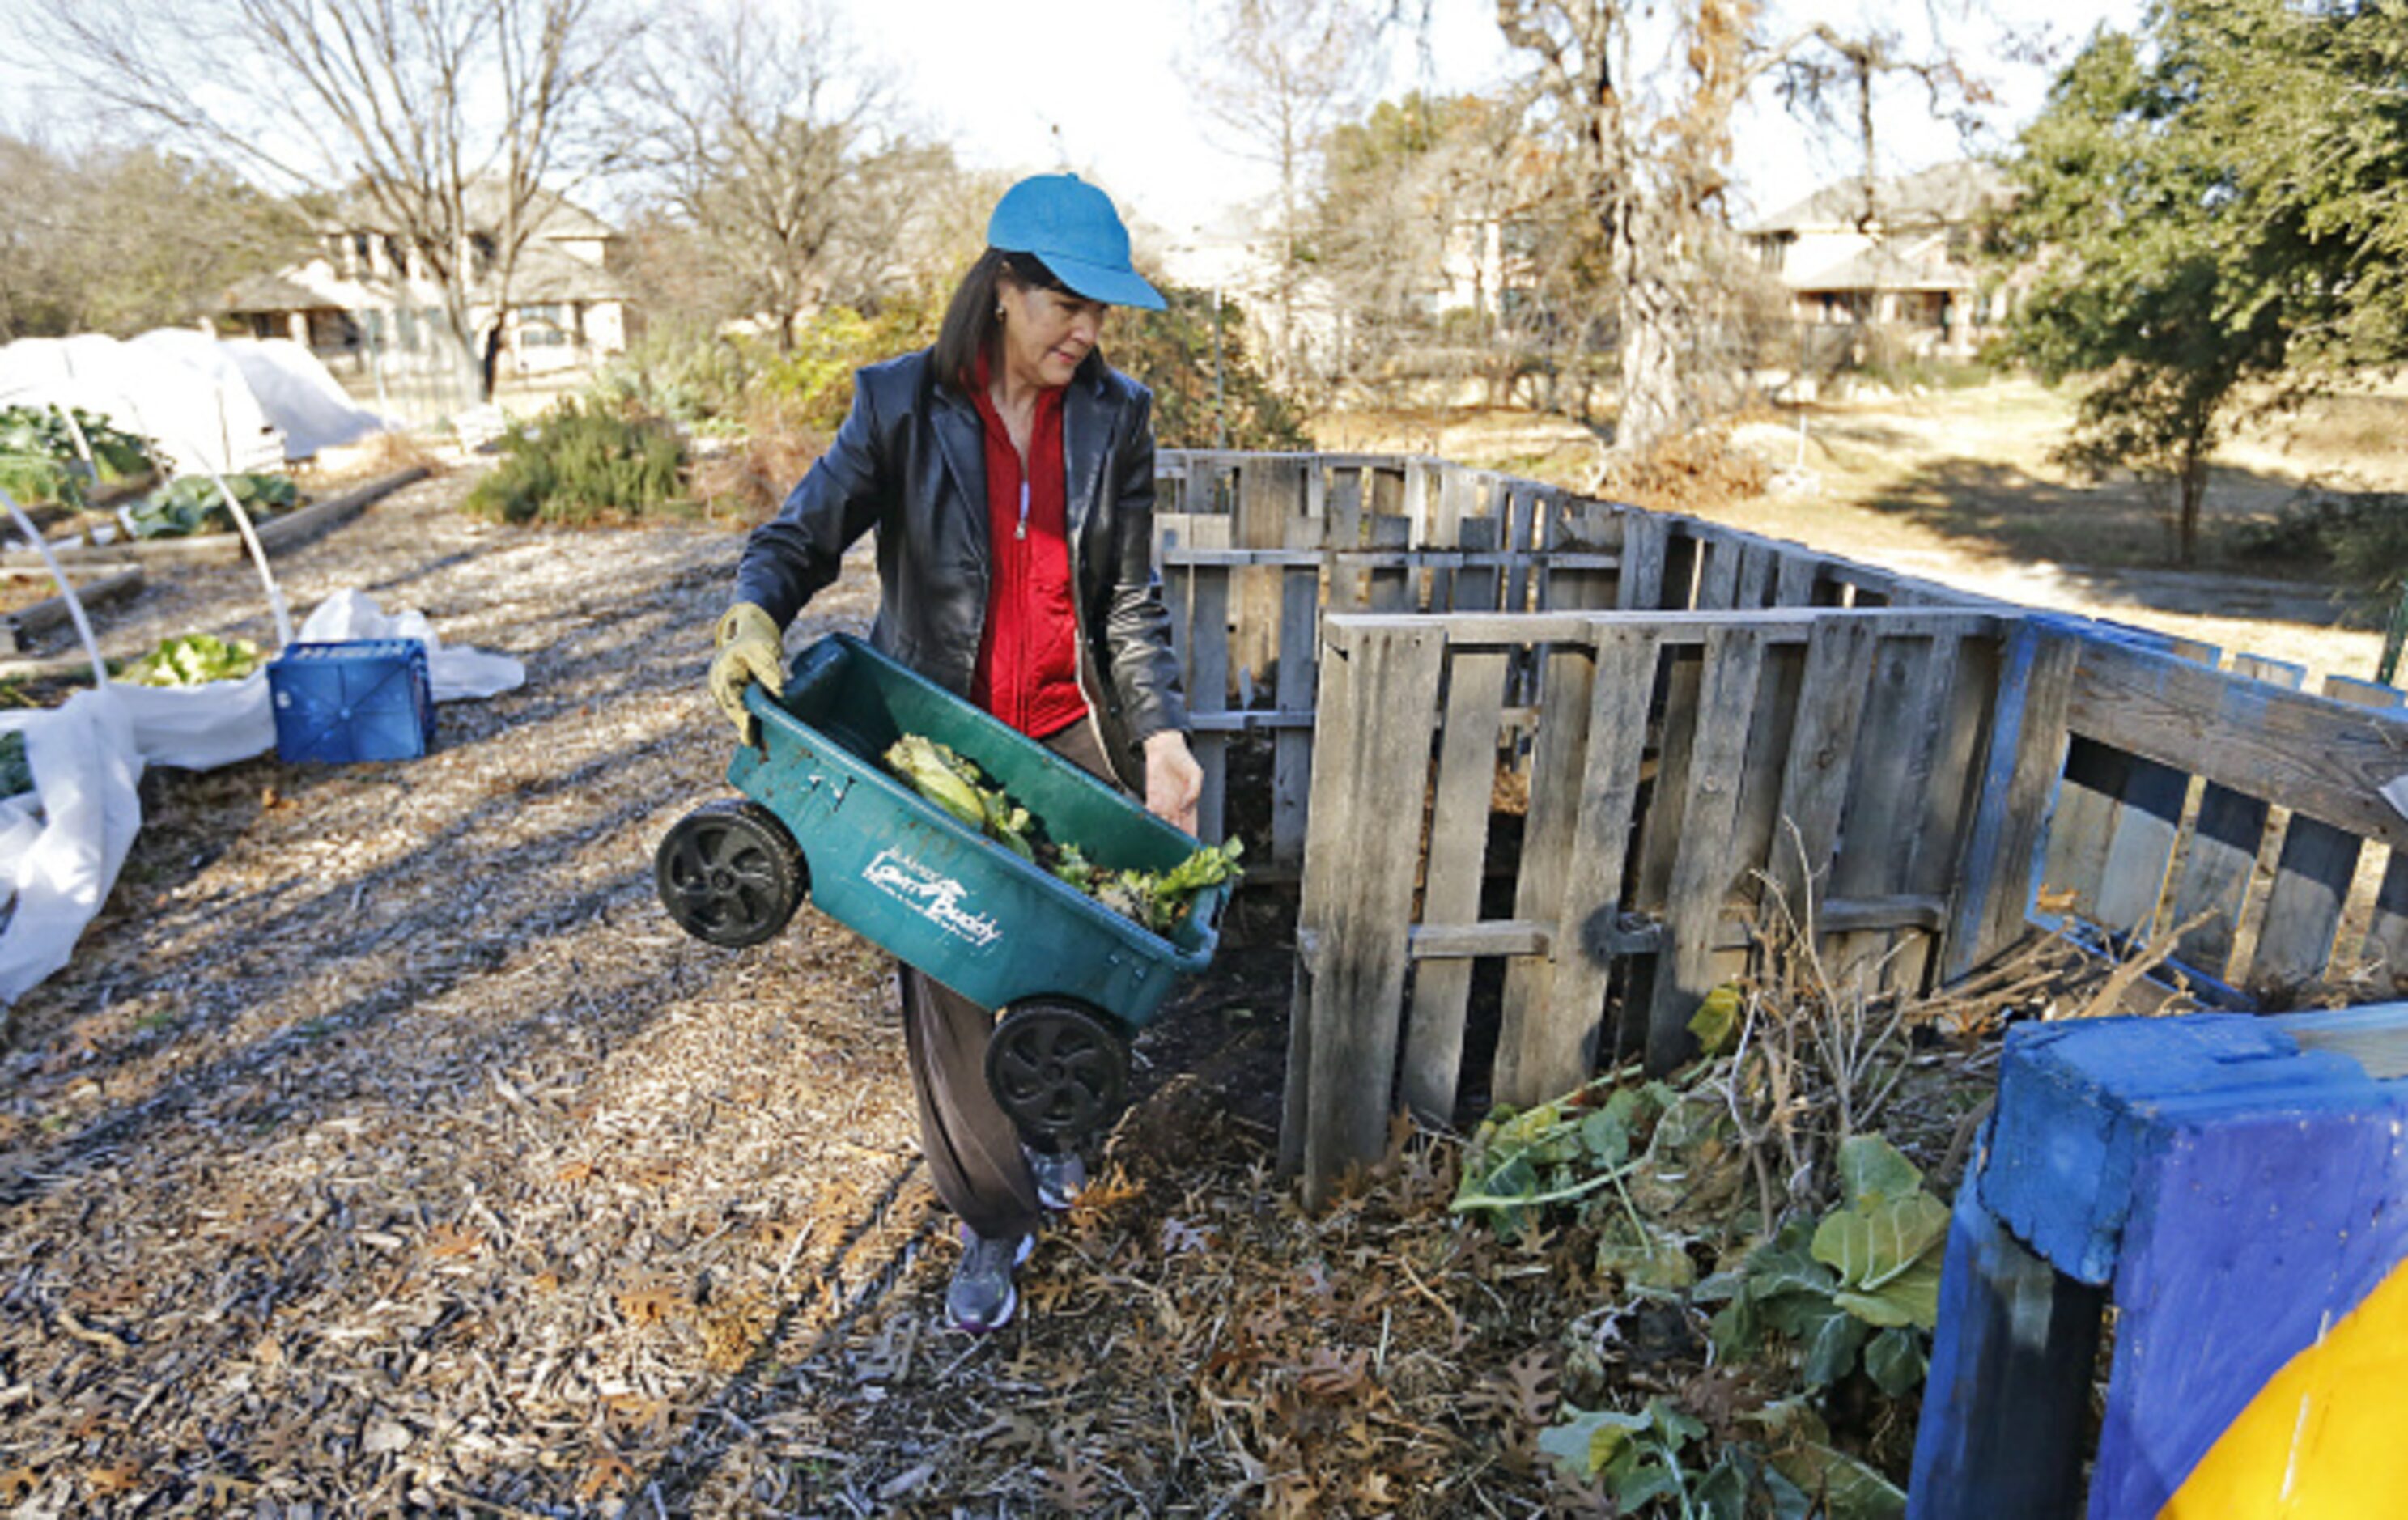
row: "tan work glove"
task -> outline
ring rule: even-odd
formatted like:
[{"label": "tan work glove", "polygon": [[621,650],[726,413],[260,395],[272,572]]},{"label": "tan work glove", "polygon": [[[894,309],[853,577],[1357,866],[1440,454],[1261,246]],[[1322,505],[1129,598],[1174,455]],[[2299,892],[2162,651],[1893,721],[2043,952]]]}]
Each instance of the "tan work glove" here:
[{"label": "tan work glove", "polygon": [[756,743],[757,722],[744,706],[744,686],[757,680],[772,696],[782,697],[783,657],[781,634],[765,609],[749,602],[738,602],[730,607],[717,624],[715,633],[717,651],[708,673],[708,687],[714,701],[736,725],[744,744]]}]

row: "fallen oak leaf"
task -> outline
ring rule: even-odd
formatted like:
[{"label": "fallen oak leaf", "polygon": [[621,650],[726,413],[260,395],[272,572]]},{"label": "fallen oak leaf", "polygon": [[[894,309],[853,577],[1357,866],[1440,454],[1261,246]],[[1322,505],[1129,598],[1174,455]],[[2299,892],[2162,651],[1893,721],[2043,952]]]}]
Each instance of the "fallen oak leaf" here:
[{"label": "fallen oak leaf", "polygon": [[581,1504],[593,1505],[606,1493],[613,1492],[633,1481],[637,1475],[635,1470],[612,1452],[597,1452],[577,1486],[577,1497]]},{"label": "fallen oak leaf", "polygon": [[1096,1468],[1081,1458],[1074,1457],[1065,1468],[1046,1470],[1045,1499],[1067,1514],[1082,1515],[1098,1507],[1104,1498],[1103,1482]]},{"label": "fallen oak leaf", "polygon": [[1305,1393],[1313,1397],[1333,1401],[1352,1397],[1364,1389],[1369,1383],[1368,1370],[1370,1353],[1367,1350],[1359,1350],[1351,1356],[1341,1356],[1326,1347],[1316,1348],[1299,1376],[1298,1384]]},{"label": "fallen oak leaf", "polygon": [[138,1485],[141,1476],[141,1467],[131,1459],[103,1466],[88,1467],[79,1474],[88,1491],[94,1496],[113,1496],[132,1492]]},{"label": "fallen oak leaf", "polygon": [[483,1232],[446,1224],[433,1226],[427,1233],[427,1251],[433,1258],[442,1260],[474,1255],[487,1245],[487,1237]]}]

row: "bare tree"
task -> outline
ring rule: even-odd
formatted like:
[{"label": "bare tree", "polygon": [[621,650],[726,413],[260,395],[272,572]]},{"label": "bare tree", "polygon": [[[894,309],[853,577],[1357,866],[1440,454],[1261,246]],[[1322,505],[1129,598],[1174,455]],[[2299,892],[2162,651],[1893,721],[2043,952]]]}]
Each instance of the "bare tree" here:
[{"label": "bare tree", "polygon": [[[841,247],[853,227],[846,212],[872,206],[888,220],[910,214],[894,201],[924,169],[884,127],[890,88],[882,71],[867,65],[824,10],[811,4],[773,13],[756,0],[690,0],[651,34],[637,72],[638,111],[630,124],[646,178],[734,278],[747,314],[773,322],[781,349],[792,347],[796,313],[820,300],[854,298],[856,292],[832,289],[838,264],[860,269],[859,247]],[[861,184],[866,163],[884,170],[875,195]]]},{"label": "bare tree", "polygon": [[613,8],[618,0],[479,0],[473,4],[394,4],[388,0],[222,0],[199,7],[175,0],[29,0],[36,47],[81,93],[192,151],[292,189],[317,191],[401,242],[436,288],[464,380],[482,394],[481,337],[506,314],[517,264],[557,194],[609,158],[599,113],[609,75],[639,23]]},{"label": "bare tree", "polygon": [[0,339],[97,331],[123,336],[207,315],[217,309],[227,286],[246,276],[265,273],[305,255],[311,243],[302,211],[221,167],[141,147],[98,144],[62,146],[0,134]]},{"label": "bare tree", "polygon": [[1734,114],[1759,81],[1777,77],[1792,103],[1821,109],[1834,88],[1845,85],[1869,135],[1870,81],[1878,74],[1913,71],[1939,93],[1966,96],[1979,92],[1947,56],[1911,58],[1888,34],[1850,36],[1820,22],[1774,34],[1758,0],[1678,0],[1660,8],[1627,0],[1498,0],[1498,24],[1508,41],[1530,56],[1564,143],[1567,191],[1594,232],[1617,311],[1620,402],[1614,444],[1625,454],[1643,453],[1695,421],[1702,394],[1689,372],[1729,301],[1716,280]]},{"label": "bare tree", "polygon": [[1298,379],[1297,296],[1302,279],[1305,200],[1323,143],[1329,130],[1358,113],[1378,70],[1380,35],[1388,8],[1377,0],[1212,0],[1199,14],[1188,61],[1205,108],[1234,136],[1238,151],[1272,167],[1278,176],[1273,296],[1279,324],[1269,356],[1275,380],[1291,385]]}]

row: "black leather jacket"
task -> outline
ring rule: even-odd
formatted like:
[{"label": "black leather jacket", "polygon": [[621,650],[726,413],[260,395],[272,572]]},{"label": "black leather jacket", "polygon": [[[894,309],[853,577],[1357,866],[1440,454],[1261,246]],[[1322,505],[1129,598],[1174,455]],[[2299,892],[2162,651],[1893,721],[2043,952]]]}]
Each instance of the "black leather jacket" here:
[{"label": "black leather jacket", "polygon": [[[834,442],[785,500],[777,517],[750,535],[738,567],[736,598],[759,604],[782,629],[815,593],[836,581],[844,549],[873,527],[882,594],[871,644],[952,692],[968,697],[984,620],[990,571],[982,425],[973,404],[953,386],[937,383],[927,350],[857,371],[853,406]],[[1143,793],[1142,741],[1156,732],[1189,726],[1169,628],[1152,558],[1154,449],[1149,390],[1091,357],[1068,386],[1063,406],[1068,529],[1076,613],[1082,635],[1081,681],[1115,768],[1132,790]]]}]

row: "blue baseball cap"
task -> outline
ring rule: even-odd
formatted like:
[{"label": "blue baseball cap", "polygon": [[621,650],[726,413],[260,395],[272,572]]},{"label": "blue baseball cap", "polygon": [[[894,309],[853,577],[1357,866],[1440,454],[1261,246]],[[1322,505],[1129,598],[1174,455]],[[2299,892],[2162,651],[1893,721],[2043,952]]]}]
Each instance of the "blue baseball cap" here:
[{"label": "blue baseball cap", "polygon": [[1166,304],[1159,293],[1131,267],[1129,236],[1108,194],[1071,174],[1031,176],[1007,190],[991,215],[986,240],[990,249],[1036,255],[1075,294],[1108,304],[1161,311]]}]

